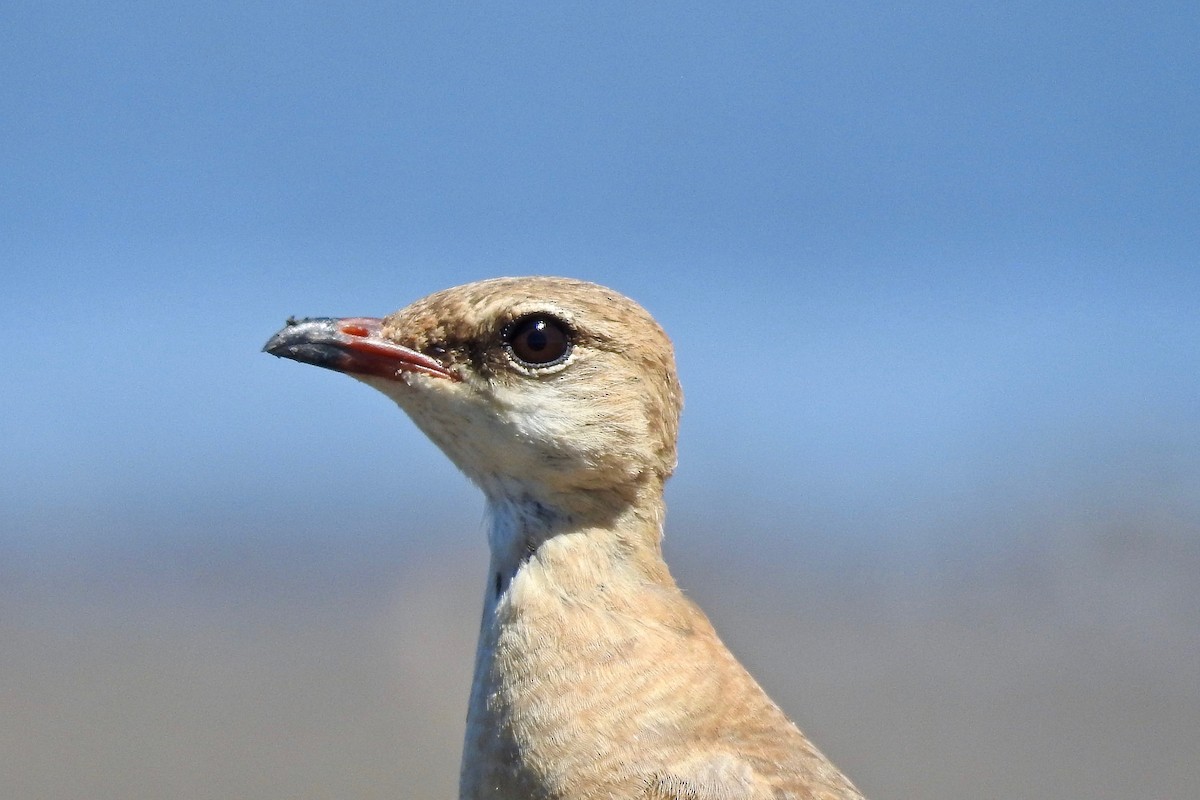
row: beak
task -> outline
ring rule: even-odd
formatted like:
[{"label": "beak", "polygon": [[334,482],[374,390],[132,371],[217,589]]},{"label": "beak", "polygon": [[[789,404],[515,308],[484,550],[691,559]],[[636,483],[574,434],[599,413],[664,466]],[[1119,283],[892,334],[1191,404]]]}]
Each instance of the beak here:
[{"label": "beak", "polygon": [[270,354],[352,375],[373,376],[396,380],[407,372],[458,381],[459,377],[440,362],[422,353],[395,343],[382,336],[382,320],[377,318],[313,318],[297,320],[290,318],[284,328],[271,337],[262,350]]}]

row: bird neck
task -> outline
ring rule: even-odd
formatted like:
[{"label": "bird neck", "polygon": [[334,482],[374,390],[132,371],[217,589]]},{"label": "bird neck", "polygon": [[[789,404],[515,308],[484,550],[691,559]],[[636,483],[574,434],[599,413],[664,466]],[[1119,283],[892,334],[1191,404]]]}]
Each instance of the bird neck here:
[{"label": "bird neck", "polygon": [[610,490],[577,491],[563,497],[522,490],[487,493],[492,575],[499,593],[524,564],[544,551],[547,543],[568,537],[579,542],[582,547],[572,549],[582,553],[586,563],[578,566],[594,570],[610,566],[636,570],[655,582],[670,582],[661,547],[662,524],[665,513],[661,481],[654,479],[647,484]]}]

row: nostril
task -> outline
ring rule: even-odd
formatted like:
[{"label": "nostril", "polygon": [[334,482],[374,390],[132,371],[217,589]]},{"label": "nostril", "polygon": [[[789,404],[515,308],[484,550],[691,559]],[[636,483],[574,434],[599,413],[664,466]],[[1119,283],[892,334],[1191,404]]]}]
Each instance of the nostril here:
[{"label": "nostril", "polygon": [[360,337],[365,337],[369,335],[368,329],[364,326],[357,324],[346,324],[341,327],[342,332],[348,335]]}]

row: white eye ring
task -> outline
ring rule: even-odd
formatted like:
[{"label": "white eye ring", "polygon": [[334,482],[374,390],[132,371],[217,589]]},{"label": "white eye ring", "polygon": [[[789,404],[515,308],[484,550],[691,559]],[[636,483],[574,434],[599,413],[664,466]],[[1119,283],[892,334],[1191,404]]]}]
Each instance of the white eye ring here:
[{"label": "white eye ring", "polygon": [[571,354],[573,347],[573,332],[561,319],[546,313],[532,313],[517,319],[506,327],[503,334],[505,348],[509,355],[523,366],[532,369],[543,369],[564,363]]}]

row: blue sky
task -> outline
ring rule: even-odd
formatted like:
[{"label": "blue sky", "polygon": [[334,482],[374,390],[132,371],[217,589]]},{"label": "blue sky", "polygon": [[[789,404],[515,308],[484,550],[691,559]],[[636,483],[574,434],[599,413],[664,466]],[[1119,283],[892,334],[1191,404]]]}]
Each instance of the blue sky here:
[{"label": "blue sky", "polygon": [[11,354],[0,399],[0,522],[7,544],[35,547],[143,530],[171,538],[282,527],[311,534],[373,527],[392,510],[479,522],[469,488],[385,399],[347,379],[268,358],[257,351],[288,314],[379,315],[442,287],[499,274],[561,273],[607,283],[644,303],[674,336],[688,400],[674,510],[711,520],[745,512],[875,544],[903,523],[1040,502],[1061,489],[1108,497],[1117,485],[1188,511],[1200,504],[1200,14],[1193,3],[928,3],[904,9],[861,3],[627,4],[215,3],[12,3],[0,11],[0,249]]}]

